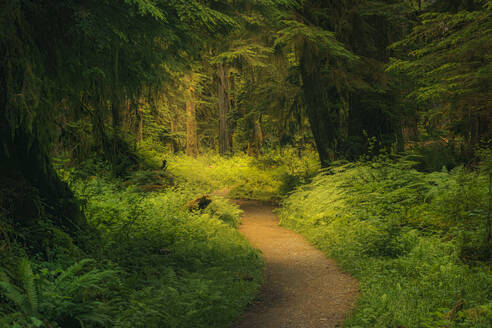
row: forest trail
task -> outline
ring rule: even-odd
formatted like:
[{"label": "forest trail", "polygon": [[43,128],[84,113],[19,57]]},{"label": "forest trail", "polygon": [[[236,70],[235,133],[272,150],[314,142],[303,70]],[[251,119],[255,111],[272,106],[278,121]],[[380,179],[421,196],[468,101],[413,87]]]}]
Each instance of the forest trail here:
[{"label": "forest trail", "polygon": [[294,232],[278,226],[278,218],[272,211],[275,207],[255,201],[236,200],[244,212],[240,232],[249,239],[252,244],[263,252],[266,264],[265,283],[257,300],[232,327],[237,328],[325,328],[338,327],[354,305],[358,294],[358,289],[356,280],[350,276],[341,272],[334,260],[326,258],[324,254],[312,246],[300,235]]}]

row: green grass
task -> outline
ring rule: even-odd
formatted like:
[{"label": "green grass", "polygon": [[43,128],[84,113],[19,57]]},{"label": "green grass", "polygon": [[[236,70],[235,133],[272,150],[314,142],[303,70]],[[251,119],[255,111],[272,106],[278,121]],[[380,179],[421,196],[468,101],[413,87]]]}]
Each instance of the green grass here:
[{"label": "green grass", "polygon": [[300,188],[284,201],[280,213],[282,225],[300,232],[314,244],[336,260],[346,270],[360,280],[361,297],[354,312],[345,323],[345,327],[490,327],[492,323],[492,276],[488,257],[490,250],[485,242],[489,193],[487,177],[458,168],[451,172],[421,173],[411,169],[411,163],[382,161],[383,162],[351,164],[333,168],[315,178],[312,183]]}]

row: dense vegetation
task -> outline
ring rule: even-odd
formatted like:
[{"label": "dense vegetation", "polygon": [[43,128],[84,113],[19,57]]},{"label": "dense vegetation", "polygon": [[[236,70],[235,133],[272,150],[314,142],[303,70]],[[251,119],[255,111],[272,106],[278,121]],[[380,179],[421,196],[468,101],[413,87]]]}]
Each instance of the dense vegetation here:
[{"label": "dense vegetation", "polygon": [[0,4],[0,327],[226,327],[254,297],[262,279],[262,258],[237,231],[241,211],[222,196],[210,196],[213,202],[205,208],[190,207],[190,201],[219,190],[229,191],[229,197],[279,201],[283,224],[301,232],[361,280],[362,298],[347,327],[487,327],[491,325],[492,193],[491,157],[492,0],[127,0],[123,1],[71,0],[3,0]]},{"label": "dense vegetation", "polygon": [[492,203],[490,164],[482,174],[466,172],[462,167],[447,171],[428,173],[419,172],[412,168],[415,163],[402,160],[394,161],[384,157],[374,161],[333,166],[310,183],[300,188],[284,201],[280,214],[283,225],[298,231],[340,263],[347,270],[360,279],[362,295],[356,311],[345,324],[349,327],[489,327],[492,322],[492,308],[490,287],[492,279],[486,259],[490,259],[490,235]]},{"label": "dense vegetation", "polygon": [[47,218],[34,230],[2,226],[2,233],[10,237],[2,242],[3,249],[0,282],[3,304],[0,308],[0,327],[90,327],[95,326],[136,327],[225,327],[254,296],[262,278],[262,262],[260,256],[235,229],[239,224],[240,209],[217,196],[205,211],[190,211],[185,205],[198,191],[193,184],[185,184],[158,192],[148,192],[138,186],[149,176],[144,172],[136,172],[128,184],[105,175],[95,175],[86,168],[73,173],[63,172],[83,207],[88,222],[95,231],[83,237],[94,239],[85,243],[85,250],[77,247],[69,236],[58,229]]}]

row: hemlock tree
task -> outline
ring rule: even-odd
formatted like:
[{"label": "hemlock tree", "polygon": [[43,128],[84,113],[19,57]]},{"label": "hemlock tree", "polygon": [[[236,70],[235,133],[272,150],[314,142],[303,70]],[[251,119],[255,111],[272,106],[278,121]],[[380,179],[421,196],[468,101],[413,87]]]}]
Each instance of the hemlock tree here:
[{"label": "hemlock tree", "polygon": [[341,158],[355,159],[367,150],[367,138],[376,137],[380,142],[389,137],[390,141],[386,146],[396,141],[401,133],[397,108],[392,103],[392,88],[388,74],[384,72],[385,64],[389,57],[385,48],[400,37],[405,23],[404,14],[410,11],[403,1],[322,1],[312,0],[303,2],[301,7],[290,18],[283,21],[285,28],[278,33],[277,46],[286,49],[294,49],[301,78],[305,106],[322,165],[328,165],[331,161]]},{"label": "hemlock tree", "polygon": [[270,0],[254,1],[239,0],[222,4],[222,10],[235,19],[237,25],[227,33],[221,34],[214,40],[210,40],[209,57],[209,62],[215,70],[215,74],[219,127],[219,154],[229,154],[233,149],[233,132],[234,126],[231,125],[231,107],[233,102],[234,80],[230,77],[237,71],[251,71],[258,66],[265,65],[262,61],[266,58],[266,54],[272,50],[261,39],[265,34],[265,30],[276,24],[285,11],[296,6],[298,1],[292,0]]},{"label": "hemlock tree", "polygon": [[454,1],[436,1],[423,9],[418,23],[413,30],[406,38],[392,46],[397,56],[389,67],[390,72],[402,74],[402,78],[413,82],[413,86],[405,93],[409,100],[418,104],[425,125],[433,129],[440,129],[442,137],[459,137],[467,146],[467,152],[471,155],[475,146],[482,140],[490,140],[492,136],[492,113],[490,106],[492,95],[492,1],[452,0]]}]

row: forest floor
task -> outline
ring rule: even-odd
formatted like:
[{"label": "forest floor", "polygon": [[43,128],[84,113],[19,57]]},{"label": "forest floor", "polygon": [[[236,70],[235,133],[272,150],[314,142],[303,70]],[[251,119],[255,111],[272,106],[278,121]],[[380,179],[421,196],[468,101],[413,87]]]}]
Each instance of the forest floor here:
[{"label": "forest floor", "polygon": [[311,246],[301,235],[279,226],[277,217],[273,212],[274,206],[255,201],[240,200],[236,202],[244,212],[240,231],[254,246],[262,251],[266,262],[265,283],[257,300],[232,327],[237,328],[328,328],[341,326],[344,319],[354,306],[359,292],[357,283],[355,279],[341,271],[334,260],[329,259],[320,251]]}]

